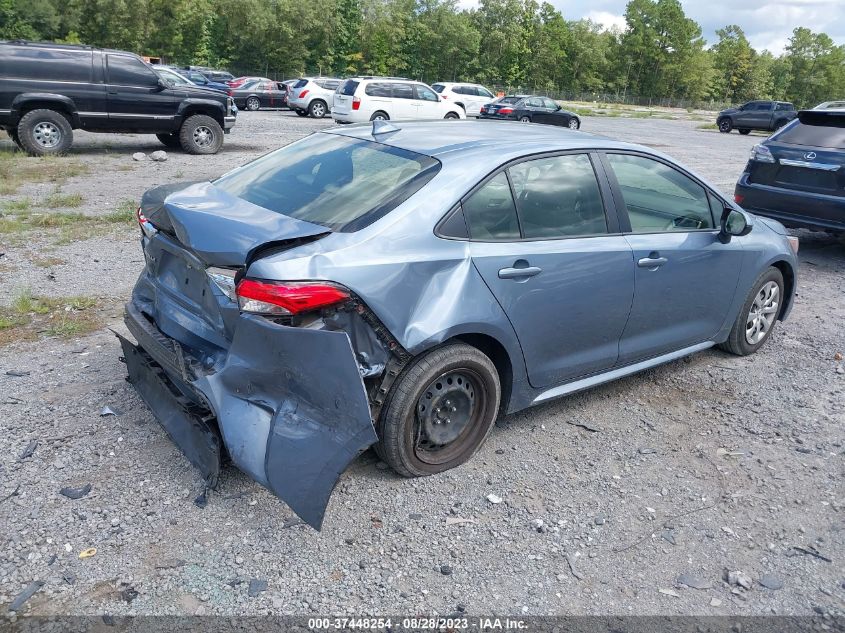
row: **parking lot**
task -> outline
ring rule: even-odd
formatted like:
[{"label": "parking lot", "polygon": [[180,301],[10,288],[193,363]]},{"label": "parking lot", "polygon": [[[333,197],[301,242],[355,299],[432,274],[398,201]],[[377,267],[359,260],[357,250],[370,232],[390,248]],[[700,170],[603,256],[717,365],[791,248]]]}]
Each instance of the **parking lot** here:
[{"label": "parking lot", "polygon": [[[219,155],[193,156],[169,150],[167,162],[133,161],[132,154],[163,149],[153,136],[76,134],[73,150],[51,182],[29,178],[3,199],[37,218],[0,234],[0,307],[12,311],[24,295],[56,312],[35,317],[30,325],[0,329],[0,522],[11,529],[0,536],[0,603],[2,610],[34,580],[45,583],[20,612],[43,614],[378,614],[415,613],[577,614],[840,615],[845,611],[843,465],[845,450],[845,243],[825,234],[801,231],[799,290],[794,311],[757,355],[741,358],[712,350],[502,419],[480,452],[466,465],[438,476],[413,480],[398,478],[368,450],[340,479],[320,534],[302,523],[273,495],[231,467],[201,504],[202,481],[125,381],[119,346],[109,328],[122,332],[121,309],[143,264],[136,225],[121,219],[148,187],[171,182],[205,180],[332,123],[286,112],[243,112]],[[758,136],[723,135],[692,120],[583,117],[582,130],[656,147],[702,174],[729,194]],[[70,212],[50,196],[90,218],[54,224],[36,219]],[[91,493],[73,501],[58,490],[88,485]],[[14,147],[4,136],[0,152]]]}]

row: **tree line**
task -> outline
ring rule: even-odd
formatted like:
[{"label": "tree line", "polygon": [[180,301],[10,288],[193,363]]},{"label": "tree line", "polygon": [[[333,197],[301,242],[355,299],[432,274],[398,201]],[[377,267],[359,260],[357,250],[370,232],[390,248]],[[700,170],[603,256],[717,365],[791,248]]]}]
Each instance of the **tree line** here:
[{"label": "tree line", "polygon": [[175,63],[227,68],[233,72],[284,78],[306,73],[342,75],[363,74],[406,76],[426,81],[475,80],[489,85],[573,95],[591,93],[657,100],[739,102],[760,97],[788,100],[805,107],[825,100],[845,98],[845,45],[836,45],[828,35],[797,27],[782,54],[754,50],[739,25],[728,25],[717,32],[718,40],[708,47],[699,24],[685,15],[679,0],[630,0],[625,10],[625,29],[606,29],[591,20],[567,20],[553,5],[535,0],[481,0],[476,8],[460,9],[457,0],[321,0],[315,3],[298,0],[0,0],[0,39],[27,39],[86,44],[129,50]]}]

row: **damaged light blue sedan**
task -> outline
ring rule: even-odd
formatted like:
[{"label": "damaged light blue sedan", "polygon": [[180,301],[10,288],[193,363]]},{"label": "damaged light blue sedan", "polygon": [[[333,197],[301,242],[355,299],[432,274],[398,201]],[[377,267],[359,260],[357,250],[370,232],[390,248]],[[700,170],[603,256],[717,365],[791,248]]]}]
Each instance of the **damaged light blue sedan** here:
[{"label": "damaged light blue sedan", "polygon": [[211,182],[163,186],[146,193],[138,211],[145,265],[124,315],[133,341],[120,337],[130,381],[184,454],[213,487],[224,463],[230,461],[281,498],[305,521],[319,530],[332,489],[349,462],[370,446],[401,475],[422,477],[464,464],[482,444],[499,416],[715,346],[743,356],[759,349],[790,310],[796,285],[798,243],[779,223],[746,213],[700,177],[654,150],[573,131],[498,122],[382,122],[324,130],[262,157]]}]

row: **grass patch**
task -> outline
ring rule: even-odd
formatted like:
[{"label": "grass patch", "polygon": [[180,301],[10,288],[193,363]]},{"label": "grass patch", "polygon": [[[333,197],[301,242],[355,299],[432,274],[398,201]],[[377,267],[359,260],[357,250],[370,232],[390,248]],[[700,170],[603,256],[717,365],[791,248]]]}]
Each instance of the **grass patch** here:
[{"label": "grass patch", "polygon": [[32,205],[31,200],[27,197],[26,197],[15,200],[9,200],[3,203],[2,207],[4,211],[12,213],[28,212]]},{"label": "grass patch", "polygon": [[697,126],[697,129],[706,130],[718,130],[718,127],[716,123],[705,123],[707,124],[702,124]]},{"label": "grass patch", "polygon": [[104,220],[110,223],[131,223],[136,221],[136,212],[138,205],[134,200],[126,199],[120,203],[116,209],[103,217]]},{"label": "grass patch", "polygon": [[62,194],[56,191],[45,199],[44,206],[51,209],[64,208],[77,208],[81,206],[84,200],[82,195],[77,193],[73,194]]},{"label": "grass patch", "polygon": [[0,195],[13,195],[23,184],[51,182],[61,184],[70,178],[89,173],[89,167],[75,159],[63,156],[31,157],[21,152],[0,150]]},{"label": "grass patch", "polygon": [[77,212],[64,211],[42,212],[20,209],[0,214],[0,235],[18,234],[23,236],[30,231],[59,229],[57,244],[66,244],[107,233],[119,225],[131,225],[135,220],[136,201],[124,200],[116,209],[104,215],[88,215]]},{"label": "grass patch", "polygon": [[15,298],[11,306],[6,308],[0,308],[0,346],[16,341],[36,339],[41,334],[51,337],[71,338],[97,330],[103,325],[97,311],[98,304],[95,298],[84,296],[78,296],[59,298],[52,298],[33,295],[30,290],[23,290]]}]

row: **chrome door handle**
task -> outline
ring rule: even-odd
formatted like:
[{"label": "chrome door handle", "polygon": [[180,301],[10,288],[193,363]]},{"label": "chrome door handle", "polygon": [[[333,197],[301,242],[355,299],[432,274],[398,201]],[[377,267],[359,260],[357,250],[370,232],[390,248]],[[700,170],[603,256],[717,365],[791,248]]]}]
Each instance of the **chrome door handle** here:
[{"label": "chrome door handle", "polygon": [[642,268],[647,268],[652,269],[660,267],[668,262],[667,258],[663,257],[646,257],[638,260],[637,265]]},{"label": "chrome door handle", "polygon": [[542,272],[542,269],[538,267],[527,267],[523,268],[503,268],[498,271],[498,277],[501,279],[527,278],[532,277]]}]

